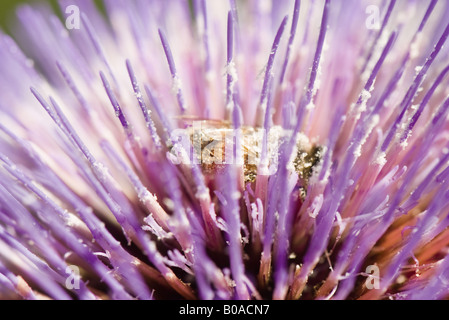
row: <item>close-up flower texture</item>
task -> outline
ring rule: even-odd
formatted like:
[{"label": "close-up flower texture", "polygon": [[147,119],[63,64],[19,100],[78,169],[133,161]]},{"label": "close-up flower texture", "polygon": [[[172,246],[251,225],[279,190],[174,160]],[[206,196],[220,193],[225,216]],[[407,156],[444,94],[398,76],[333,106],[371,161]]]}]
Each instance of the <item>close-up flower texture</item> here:
[{"label": "close-up flower texture", "polygon": [[29,2],[14,9],[0,34],[0,299],[85,299],[324,300],[420,300],[449,298],[449,75],[449,1],[417,0],[63,0]]}]

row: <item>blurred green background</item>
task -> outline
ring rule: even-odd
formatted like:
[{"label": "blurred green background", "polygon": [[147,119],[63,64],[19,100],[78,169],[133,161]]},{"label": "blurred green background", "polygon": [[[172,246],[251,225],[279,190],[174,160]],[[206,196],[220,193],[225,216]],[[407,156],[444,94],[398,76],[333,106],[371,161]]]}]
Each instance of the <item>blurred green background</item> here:
[{"label": "blurred green background", "polygon": [[[58,0],[0,0],[0,27],[10,33],[11,25],[16,19],[15,15],[15,11],[18,6],[25,4],[35,4],[44,3],[49,4],[55,9],[55,13],[61,16],[62,13],[60,12],[58,4]],[[104,5],[102,0],[92,0],[98,7],[100,12],[104,12]]]},{"label": "blurred green background", "polygon": [[9,20],[13,17],[15,8],[22,3],[31,2],[30,0],[0,0],[0,26],[4,28],[7,24]]},{"label": "blurred green background", "polygon": [[[31,4],[46,3],[51,5],[55,9],[55,13],[61,16],[62,13],[59,11],[58,0],[0,0],[0,29],[6,30],[6,32],[10,33],[11,25],[16,19],[15,15],[15,11],[18,6],[25,4]],[[100,12],[105,13],[104,0],[92,0],[98,8]],[[193,14],[193,0],[188,0],[192,16]],[[115,1],[113,0],[106,0],[109,1]]]},{"label": "blurred green background", "polygon": [[10,30],[11,23],[15,18],[15,9],[20,5],[27,3],[31,4],[32,3],[50,3],[53,7],[57,7],[57,0],[0,0],[0,27],[8,31]]}]

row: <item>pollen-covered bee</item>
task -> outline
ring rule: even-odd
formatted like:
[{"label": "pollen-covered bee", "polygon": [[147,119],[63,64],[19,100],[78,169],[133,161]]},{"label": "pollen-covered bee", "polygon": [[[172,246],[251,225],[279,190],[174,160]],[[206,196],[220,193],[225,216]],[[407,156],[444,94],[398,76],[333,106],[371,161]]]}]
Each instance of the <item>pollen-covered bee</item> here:
[{"label": "pollen-covered bee", "polygon": [[[225,165],[234,164],[240,165],[242,169],[242,184],[255,182],[258,174],[258,169],[261,162],[264,134],[265,129],[249,126],[242,126],[239,130],[235,130],[229,122],[217,120],[192,120],[186,127],[184,132],[192,147],[191,160],[200,165],[205,176],[210,177],[223,169]],[[313,144],[309,140],[304,134],[298,134],[295,152],[288,166],[297,173],[302,183],[302,187],[305,189],[315,167],[321,159],[321,147]],[[280,126],[273,126],[266,135],[267,142],[266,159],[268,160],[269,174],[275,173],[277,169],[280,142],[283,137],[288,137],[289,132]]]}]

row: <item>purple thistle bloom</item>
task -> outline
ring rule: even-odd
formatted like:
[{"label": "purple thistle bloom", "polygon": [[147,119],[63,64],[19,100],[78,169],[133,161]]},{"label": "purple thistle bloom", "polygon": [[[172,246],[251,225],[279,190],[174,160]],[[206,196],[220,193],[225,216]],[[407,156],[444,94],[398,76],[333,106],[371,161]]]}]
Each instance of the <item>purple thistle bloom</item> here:
[{"label": "purple thistle bloom", "polygon": [[62,20],[45,5],[19,7],[12,37],[0,32],[0,299],[449,299],[449,92],[448,1],[272,0],[249,1],[163,0],[104,1],[105,14],[90,0],[60,0]]}]

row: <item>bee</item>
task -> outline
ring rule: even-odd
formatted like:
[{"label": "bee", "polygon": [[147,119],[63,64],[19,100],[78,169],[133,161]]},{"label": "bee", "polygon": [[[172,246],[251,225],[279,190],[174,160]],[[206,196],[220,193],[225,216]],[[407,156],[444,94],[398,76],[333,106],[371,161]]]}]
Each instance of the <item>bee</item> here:
[{"label": "bee", "polygon": [[[262,143],[264,135],[264,129],[259,127],[243,126],[238,131],[233,128],[230,122],[219,120],[195,120],[195,118],[189,118],[190,123],[186,124],[186,132],[191,144],[193,147],[193,158],[196,163],[200,164],[203,174],[211,178],[228,164],[237,164],[241,165],[242,171],[242,181],[244,185],[255,182],[258,174],[258,169],[261,161],[262,149]],[[302,183],[301,187],[305,190],[315,168],[321,159],[322,147],[311,143],[309,139],[303,134],[298,134],[294,156],[291,160],[289,165],[298,175]],[[276,168],[279,153],[278,150],[282,138],[287,136],[288,131],[280,126],[273,126],[269,131],[267,135],[267,156],[269,164]],[[240,158],[236,153],[237,138],[240,143]]]}]

